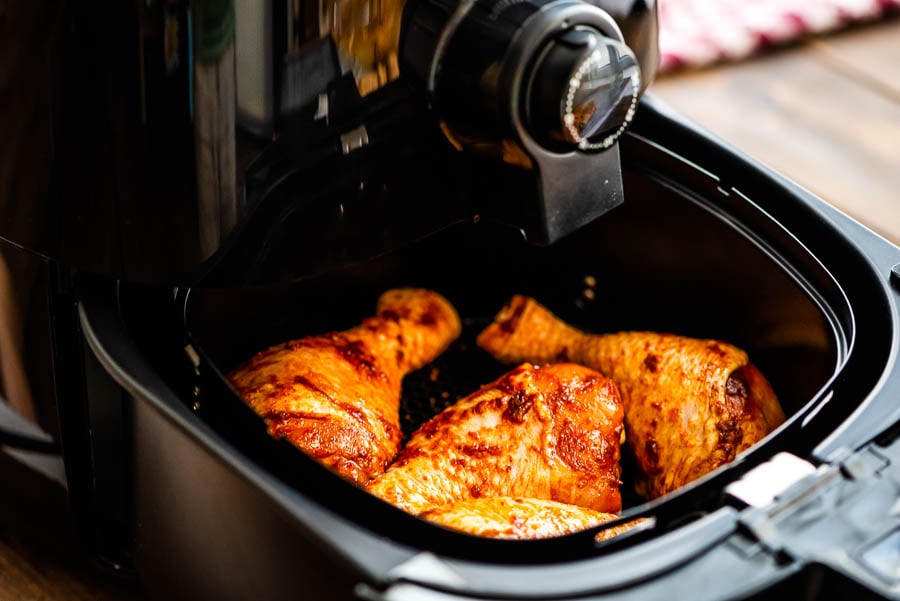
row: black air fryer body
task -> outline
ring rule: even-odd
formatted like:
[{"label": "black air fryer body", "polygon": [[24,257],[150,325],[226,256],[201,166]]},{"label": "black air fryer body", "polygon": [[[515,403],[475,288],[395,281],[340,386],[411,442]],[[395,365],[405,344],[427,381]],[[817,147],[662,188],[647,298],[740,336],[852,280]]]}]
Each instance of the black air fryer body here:
[{"label": "black air fryer body", "polygon": [[[465,222],[385,255],[290,284],[237,289],[151,287],[88,277],[76,281],[77,315],[87,351],[126,392],[121,423],[133,476],[134,563],[151,597],[287,598],[303,594],[316,598],[442,599],[483,598],[679,598],[716,599],[778,594],[824,598],[836,590],[855,595],[892,595],[890,554],[895,550],[896,430],[900,373],[896,368],[898,294],[890,272],[900,257],[898,249],[788,182],[727,149],[647,101],[622,147],[628,203],[550,248],[532,247],[502,228]],[[778,390],[790,420],[739,460],[666,498],[646,505],[627,491],[624,518],[650,517],[650,527],[598,546],[591,531],[552,540],[521,542],[486,540],[449,532],[404,514],[348,484],[284,442],[276,442],[224,382],[221,374],[257,348],[284,338],[349,326],[365,315],[382,289],[403,284],[430,286],[447,295],[464,317],[464,339],[436,362],[441,378],[431,383],[430,367],[408,377],[404,393],[408,427],[427,416],[442,389],[461,395],[505,370],[473,347],[471,337],[512,292],[535,295],[568,320],[595,331],[644,328],[726,339],[744,346]],[[758,507],[746,504],[729,486],[763,463],[759,473],[773,486],[774,500]],[[810,462],[811,473],[782,491],[766,462],[782,451]]]},{"label": "black air fryer body", "polygon": [[[50,55],[53,88],[66,104],[40,108],[54,143],[25,157],[18,190],[40,200],[18,209],[10,186],[0,200],[4,221],[2,256],[32,313],[24,328],[34,336],[22,355],[45,360],[54,380],[32,388],[43,427],[59,434],[72,508],[90,552],[109,569],[136,574],[152,599],[670,599],[898,597],[900,406],[900,250],[785,179],[695,129],[648,97],[641,100],[629,130],[556,131],[543,87],[517,88],[499,76],[489,84],[498,93],[453,105],[458,89],[483,57],[459,50],[493,18],[502,22],[486,53],[498,49],[503,74],[552,73],[564,60],[599,47],[625,73],[645,75],[614,91],[640,94],[655,69],[655,4],[599,2],[610,18],[567,2],[492,3],[448,4],[421,1],[406,7],[400,40],[438,59],[364,65],[338,28],[323,38],[314,14],[286,15],[273,6],[250,16],[226,2],[119,5],[90,20],[73,7],[33,13],[49,23]],[[464,336],[434,364],[406,377],[402,410],[405,434],[446,405],[506,370],[476,347],[473,338],[512,294],[530,294],[566,320],[587,331],[653,330],[724,340],[743,347],[772,382],[789,420],[733,463],[649,504],[633,494],[626,462],[622,521],[646,517],[643,527],[599,544],[595,529],[555,539],[516,542],[477,538],[445,530],[393,508],[343,480],[284,441],[274,440],[222,375],[256,351],[281,340],[348,327],[370,313],[380,292],[399,285],[430,287],[446,295],[463,317]],[[276,33],[254,55],[216,34],[236,20],[238,43],[256,23]],[[551,32],[536,58],[505,70],[508,57],[526,52],[515,28]],[[221,103],[229,84],[220,67],[260,68],[265,78],[238,82],[237,107]],[[4,445],[52,454],[56,446],[12,431],[2,433]],[[89,55],[102,63],[87,80],[77,61]],[[571,92],[619,101],[630,96],[580,88]],[[74,93],[79,82],[101,92],[90,99]],[[209,115],[235,115],[232,130]],[[576,197],[576,214],[557,203]],[[143,78],[133,77],[136,50]],[[573,16],[586,20],[570,33]]]}]

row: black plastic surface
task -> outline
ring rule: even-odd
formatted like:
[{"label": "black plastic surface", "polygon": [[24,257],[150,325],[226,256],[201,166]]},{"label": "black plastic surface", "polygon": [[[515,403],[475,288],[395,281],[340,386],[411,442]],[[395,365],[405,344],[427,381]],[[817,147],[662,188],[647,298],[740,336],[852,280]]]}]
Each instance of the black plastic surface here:
[{"label": "black plastic surface", "polygon": [[[782,250],[783,256],[794,270],[807,275],[824,266],[834,282],[815,281],[816,288],[845,297],[845,301],[825,310],[839,312],[834,316],[846,325],[849,358],[835,382],[833,400],[819,408],[805,427],[810,440],[820,441],[813,457],[821,461],[841,447],[858,448],[900,420],[900,408],[890,399],[900,396],[900,373],[897,369],[897,354],[900,347],[900,292],[889,284],[890,271],[900,260],[900,249],[779,174],[767,171],[756,162],[734,150],[725,153],[726,146],[651,100],[644,102],[642,116],[635,124],[636,132],[677,151],[680,159],[701,166],[706,175],[689,184],[700,190],[721,189],[732,192],[726,206],[750,202],[759,212],[734,216],[735,223],[763,239],[786,232],[796,243]],[[855,412],[852,419],[846,419],[851,410]]]},{"label": "black plastic surface", "polygon": [[[719,509],[723,485],[780,449],[808,456],[816,445],[864,442],[885,428],[898,409],[894,398],[896,334],[897,293],[888,286],[889,269],[898,262],[897,249],[791,185],[713,143],[695,131],[647,106],[626,146],[627,189],[633,198],[652,197],[661,203],[648,212],[638,203],[628,203],[580,235],[550,249],[529,248],[498,230],[485,237],[450,232],[408,251],[293,288],[294,299],[284,289],[192,292],[192,331],[215,364],[226,370],[249,351],[284,338],[350,325],[369,312],[379,291],[397,284],[431,285],[448,294],[465,315],[491,315],[513,290],[535,295],[568,320],[595,331],[632,328],[675,329],[680,333],[721,337],[746,347],[775,384],[793,421],[736,463],[668,498],[636,510],[657,517],[657,531],[619,545],[592,547],[590,532],[552,541],[502,544],[442,531],[366,497],[287,445],[269,440],[261,422],[223,389],[210,399],[173,386],[158,357],[179,349],[184,340],[154,348],[157,332],[144,307],[164,306],[170,295],[123,287],[123,321],[108,315],[117,305],[103,293],[81,307],[92,348],[119,382],[162,420],[149,420],[148,432],[166,428],[175,439],[190,439],[180,459],[228,466],[227,472],[257,491],[251,510],[285,515],[304,542],[294,553],[327,554],[351,578],[380,595],[401,580],[463,596],[585,597],[604,591],[622,597],[671,599],[674,591],[696,591],[692,598],[734,598],[757,594],[790,575],[785,591],[815,580],[801,560],[789,561],[756,547],[737,530],[733,511]],[[170,555],[171,542],[150,536],[141,560],[157,574],[193,565]],[[772,323],[802,327],[795,343],[781,348],[765,335]],[[144,507],[155,518],[183,524],[183,513],[162,503]],[[472,296],[454,291],[446,274],[468,275]],[[182,471],[167,486],[203,496]],[[437,563],[407,563],[423,548],[437,554]],[[587,274],[600,283],[591,300],[583,293]],[[208,410],[218,402],[227,409],[218,421]],[[270,574],[252,561],[243,567],[256,575]],[[207,370],[203,386],[222,382]],[[141,477],[144,488],[157,484],[153,474]],[[469,252],[480,256],[480,263],[464,262]],[[267,534],[250,543],[266,545]],[[207,574],[200,565],[185,571]],[[443,255],[423,252],[431,245]],[[605,259],[590,263],[591,252]],[[246,311],[255,307],[262,321]]]}]

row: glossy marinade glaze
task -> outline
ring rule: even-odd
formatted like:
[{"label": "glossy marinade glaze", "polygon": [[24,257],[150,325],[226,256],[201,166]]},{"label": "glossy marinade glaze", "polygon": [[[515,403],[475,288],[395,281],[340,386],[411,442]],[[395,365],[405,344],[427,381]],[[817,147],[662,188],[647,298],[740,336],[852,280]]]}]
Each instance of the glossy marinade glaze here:
[{"label": "glossy marinade glaze", "polygon": [[628,332],[594,335],[582,332],[563,322],[534,300],[523,296],[515,296],[479,336],[478,344],[499,360],[509,363],[571,361],[596,369],[613,380],[619,388],[625,407],[625,419],[628,441],[646,478],[639,488],[650,498],[662,496],[733,460],[737,454],[759,441],[786,420],[772,387],[743,351],[727,343],[652,332]]},{"label": "glossy marinade glaze", "polygon": [[621,510],[620,483],[620,446],[624,435],[622,403],[613,381],[590,369],[575,364],[559,364],[540,367],[525,364],[516,368],[440,413],[416,431],[396,461],[385,473],[368,484],[367,489],[377,496],[413,514],[468,499],[513,496],[552,500],[610,513]]},{"label": "glossy marinade glaze", "polygon": [[[489,497],[464,500],[428,510],[420,514],[422,518],[451,529],[478,536],[519,540],[554,537],[577,532],[611,521],[618,516],[574,505],[540,499],[517,497]],[[641,521],[635,521],[601,530],[597,535],[597,541],[608,540],[636,526]]]},{"label": "glossy marinade glaze", "polygon": [[404,375],[432,361],[460,334],[461,325],[455,310],[446,299],[435,292],[421,289],[394,289],[386,292],[379,298],[375,315],[352,329],[283,342],[259,353],[229,374],[229,380],[244,400],[264,418],[273,436],[285,438],[343,476],[358,484],[363,484],[384,471],[397,454],[401,441],[399,410],[402,380]]}]

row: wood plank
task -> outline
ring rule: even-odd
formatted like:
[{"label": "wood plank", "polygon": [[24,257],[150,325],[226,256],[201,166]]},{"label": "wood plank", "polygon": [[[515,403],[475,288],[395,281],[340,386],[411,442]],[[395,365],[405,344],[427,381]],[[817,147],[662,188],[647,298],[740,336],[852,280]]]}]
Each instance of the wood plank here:
[{"label": "wood plank", "polygon": [[0,472],[3,476],[0,486],[0,588],[0,600],[45,601],[141,601],[146,598],[136,587],[136,583],[120,581],[101,573],[92,566],[75,539],[66,495],[62,488],[20,464],[4,453],[0,452]]},{"label": "wood plank", "polygon": [[900,243],[900,103],[880,92],[850,79],[821,59],[816,49],[803,45],[787,51],[775,52],[741,63],[662,79],[653,85],[652,92],[677,110],[730,143],[761,160],[896,243]]},{"label": "wood plank", "polygon": [[868,25],[849,31],[844,34],[810,40],[810,45],[819,55],[821,59],[850,78],[900,102],[900,14],[888,21]]}]

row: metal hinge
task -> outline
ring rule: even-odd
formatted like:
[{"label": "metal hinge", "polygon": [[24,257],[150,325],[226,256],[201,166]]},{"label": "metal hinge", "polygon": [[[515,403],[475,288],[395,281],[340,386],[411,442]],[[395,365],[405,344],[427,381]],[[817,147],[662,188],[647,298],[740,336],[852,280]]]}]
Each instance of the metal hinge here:
[{"label": "metal hinge", "polygon": [[357,127],[340,135],[340,140],[343,154],[346,155],[369,144],[369,139],[367,130],[364,125]]}]

